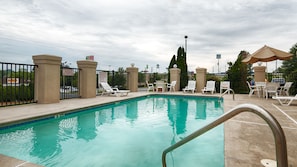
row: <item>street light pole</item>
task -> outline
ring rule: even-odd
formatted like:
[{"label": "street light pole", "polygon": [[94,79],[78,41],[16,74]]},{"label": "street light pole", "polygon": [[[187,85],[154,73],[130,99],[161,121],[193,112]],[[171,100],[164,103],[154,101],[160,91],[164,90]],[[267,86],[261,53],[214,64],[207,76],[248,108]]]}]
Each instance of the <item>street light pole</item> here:
[{"label": "street light pole", "polygon": [[188,36],[186,35],[184,36],[185,40],[185,51],[187,54],[187,40]]},{"label": "street light pole", "polygon": [[218,64],[218,75],[220,72],[219,63],[219,59],[221,59],[221,54],[217,54],[216,57],[216,58],[218,61],[217,66]]}]

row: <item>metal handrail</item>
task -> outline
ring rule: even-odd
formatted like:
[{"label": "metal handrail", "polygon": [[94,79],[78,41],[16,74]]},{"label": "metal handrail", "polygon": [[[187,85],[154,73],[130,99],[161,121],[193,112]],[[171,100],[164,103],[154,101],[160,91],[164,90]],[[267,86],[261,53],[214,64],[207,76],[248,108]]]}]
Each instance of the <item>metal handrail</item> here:
[{"label": "metal handrail", "polygon": [[217,126],[242,112],[251,112],[256,114],[262,118],[268,124],[272,131],[274,136],[276,149],[276,156],[277,166],[280,167],[288,167],[287,152],[286,139],[283,131],[279,123],[275,118],[274,116],[264,109],[256,105],[250,104],[241,104],[232,109],[228,112],[224,114],[214,121],[198,130],[186,137],[182,140],[164,150],[162,154],[162,161],[163,167],[166,167],[166,154],[181,146],[186,143],[199,136],[211,129]]},{"label": "metal handrail", "polygon": [[231,91],[233,95],[233,102],[235,99],[235,93],[233,89],[229,88],[222,94],[221,94],[220,98],[221,98],[226,94],[227,94],[228,91]]}]

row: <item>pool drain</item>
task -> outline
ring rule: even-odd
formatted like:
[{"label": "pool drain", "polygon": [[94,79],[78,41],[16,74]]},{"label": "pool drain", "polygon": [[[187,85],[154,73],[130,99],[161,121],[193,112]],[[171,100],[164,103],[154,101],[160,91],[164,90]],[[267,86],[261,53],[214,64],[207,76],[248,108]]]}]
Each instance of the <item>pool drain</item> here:
[{"label": "pool drain", "polygon": [[261,162],[262,165],[264,165],[264,167],[277,167],[277,164],[275,160],[267,159],[262,159]]}]

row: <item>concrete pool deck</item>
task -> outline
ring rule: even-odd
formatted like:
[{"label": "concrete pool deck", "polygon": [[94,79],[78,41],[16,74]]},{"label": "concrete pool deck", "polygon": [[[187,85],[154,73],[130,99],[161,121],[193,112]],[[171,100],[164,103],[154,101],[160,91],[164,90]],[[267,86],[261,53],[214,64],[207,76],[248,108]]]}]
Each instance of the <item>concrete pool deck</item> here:
[{"label": "concrete pool deck", "polygon": [[[263,159],[271,159],[275,160],[276,155],[273,135],[268,125],[258,116],[252,113],[243,113],[225,122],[225,167],[232,167],[238,166],[245,167],[264,167],[260,162]],[[14,123],[32,119],[33,118],[40,118],[49,115],[59,114],[61,112],[103,104],[125,99],[151,94],[146,92],[132,92],[126,97],[98,96],[96,98],[82,99],[75,99],[61,100],[60,103],[52,104],[30,104],[4,107],[0,108],[0,127],[14,124]],[[270,99],[259,98],[255,96],[249,97],[245,94],[242,95],[236,94],[234,101],[232,95],[224,95],[224,111],[226,112],[238,105],[245,103],[254,104],[264,108],[272,114],[280,123],[284,131],[286,136],[288,155],[288,161],[289,167],[293,167],[297,166],[297,102],[293,102],[290,106],[281,106],[276,100]],[[2,167],[10,167],[14,166],[25,167],[34,167],[38,166],[31,163],[9,157],[0,154],[0,163]],[[172,94],[195,95],[201,96],[202,94],[198,93],[192,94],[185,94],[181,92],[175,92],[173,93],[164,93],[167,94]],[[208,93],[207,96],[219,96],[219,94],[210,95]]]}]

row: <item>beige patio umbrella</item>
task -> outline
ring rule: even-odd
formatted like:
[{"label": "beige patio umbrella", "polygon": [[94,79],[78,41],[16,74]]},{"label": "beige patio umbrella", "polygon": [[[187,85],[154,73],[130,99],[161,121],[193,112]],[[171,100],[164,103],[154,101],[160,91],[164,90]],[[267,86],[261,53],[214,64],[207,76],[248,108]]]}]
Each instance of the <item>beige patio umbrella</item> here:
[{"label": "beige patio umbrella", "polygon": [[258,61],[263,62],[267,62],[277,60],[286,60],[290,59],[293,55],[287,52],[282,51],[265,45],[264,46],[252,54],[247,56],[246,58],[242,60],[242,62],[252,64],[258,62]]}]

